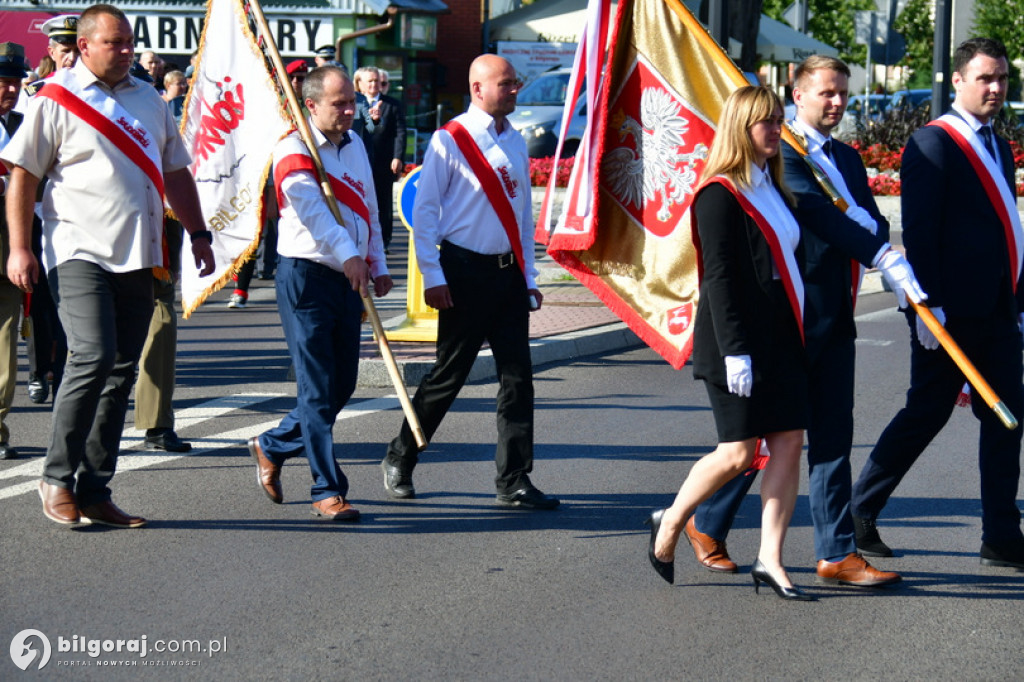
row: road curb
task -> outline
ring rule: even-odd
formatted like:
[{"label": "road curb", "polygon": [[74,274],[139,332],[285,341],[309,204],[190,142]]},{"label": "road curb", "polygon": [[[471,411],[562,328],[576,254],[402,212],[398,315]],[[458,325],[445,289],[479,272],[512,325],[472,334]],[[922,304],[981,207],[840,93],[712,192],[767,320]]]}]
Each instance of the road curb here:
[{"label": "road curb", "polygon": [[[596,354],[612,352],[642,345],[641,339],[623,323],[619,322],[547,337],[529,340],[534,367]],[[392,383],[382,357],[360,359],[357,385],[366,388],[390,387]],[[433,365],[433,358],[396,359],[400,374],[406,386],[417,386]],[[485,348],[478,356],[469,377],[468,381],[482,381],[496,378],[496,370],[490,348]]]}]

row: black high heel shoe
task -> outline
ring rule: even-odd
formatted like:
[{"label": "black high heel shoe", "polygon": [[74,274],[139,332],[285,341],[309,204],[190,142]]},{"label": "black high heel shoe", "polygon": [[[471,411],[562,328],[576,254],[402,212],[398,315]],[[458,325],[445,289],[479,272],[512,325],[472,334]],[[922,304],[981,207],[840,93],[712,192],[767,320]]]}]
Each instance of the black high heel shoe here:
[{"label": "black high heel shoe", "polygon": [[655,544],[662,520],[664,514],[666,510],[662,509],[652,513],[650,518],[645,521],[645,525],[650,526],[651,530],[648,555],[651,563],[654,568],[659,575],[670,584],[674,584],[674,562],[665,562],[658,559],[655,554]]},{"label": "black high heel shoe", "polygon": [[751,569],[751,574],[755,588],[755,593],[759,593],[759,585],[763,582],[772,588],[778,597],[785,600],[808,601],[814,601],[814,597],[803,592],[799,589],[795,587],[782,587],[778,583],[769,573],[761,561],[757,559]]}]

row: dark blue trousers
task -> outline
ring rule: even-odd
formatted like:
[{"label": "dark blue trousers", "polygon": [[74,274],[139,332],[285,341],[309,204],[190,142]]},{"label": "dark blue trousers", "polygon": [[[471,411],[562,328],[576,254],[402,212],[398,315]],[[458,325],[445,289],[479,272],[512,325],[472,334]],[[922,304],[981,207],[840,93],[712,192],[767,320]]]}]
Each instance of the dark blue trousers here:
[{"label": "dark blue trousers", "polygon": [[[925,350],[917,341],[914,315],[907,318],[912,332],[911,381],[905,406],[883,431],[853,490],[853,513],[865,518],[876,519],[895,489],[916,460],[947,422],[954,408],[956,399],[965,379],[945,350]],[[1020,525],[1021,515],[1016,500],[1020,471],[1021,425],[1012,431],[1005,428],[994,413],[979,396],[973,395],[971,405],[980,423],[979,462],[982,506],[983,542],[995,545],[1020,542],[1022,538]],[[945,327],[1020,423],[1024,407],[1024,389],[1022,381],[1021,335],[1012,314],[1006,312],[986,318],[948,318]]]},{"label": "dark blue trousers", "polygon": [[[855,347],[853,337],[840,332],[832,335],[812,361],[809,374],[809,416],[807,434],[807,452],[809,471],[809,496],[814,530],[815,554],[818,560],[856,552],[854,533],[850,508],[852,473],[849,459],[852,445],[853,423]],[[744,497],[756,478],[756,471],[749,471],[731,480],[696,510],[695,525],[699,531],[721,541],[725,540]]]},{"label": "dark blue trousers", "polygon": [[347,496],[348,482],[333,454],[333,424],[355,389],[358,369],[362,301],[341,272],[307,260],[281,257],[275,282],[281,319],[297,379],[297,405],[278,426],[260,435],[259,441],[265,455],[274,463],[281,464],[287,459],[306,454],[312,474],[311,500],[315,502],[338,495]]}]

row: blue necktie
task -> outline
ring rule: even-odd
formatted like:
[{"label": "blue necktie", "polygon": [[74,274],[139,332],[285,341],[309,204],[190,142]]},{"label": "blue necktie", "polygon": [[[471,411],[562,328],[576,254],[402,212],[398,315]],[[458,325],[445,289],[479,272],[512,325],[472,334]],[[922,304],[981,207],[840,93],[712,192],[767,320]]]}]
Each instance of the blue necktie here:
[{"label": "blue necktie", "polygon": [[986,125],[980,128],[979,132],[983,139],[986,148],[993,159],[997,159],[994,140],[993,132],[990,126]]}]

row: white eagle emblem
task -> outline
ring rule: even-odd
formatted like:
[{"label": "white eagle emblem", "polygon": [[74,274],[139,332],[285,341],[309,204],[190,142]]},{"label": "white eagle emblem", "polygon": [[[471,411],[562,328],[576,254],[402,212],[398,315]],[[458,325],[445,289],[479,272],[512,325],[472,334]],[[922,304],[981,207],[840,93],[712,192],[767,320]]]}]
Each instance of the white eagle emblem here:
[{"label": "white eagle emblem", "polygon": [[691,153],[681,153],[690,122],[680,115],[680,106],[669,93],[659,87],[648,87],[643,90],[640,103],[640,122],[620,111],[609,122],[619,130],[620,141],[632,135],[635,149],[628,146],[620,146],[605,153],[602,168],[607,188],[626,205],[633,204],[639,209],[661,195],[662,201],[656,217],[662,222],[671,218],[670,204],[682,202],[687,194],[693,194],[697,178],[696,163],[707,159],[708,147],[702,143],[697,144]]}]

